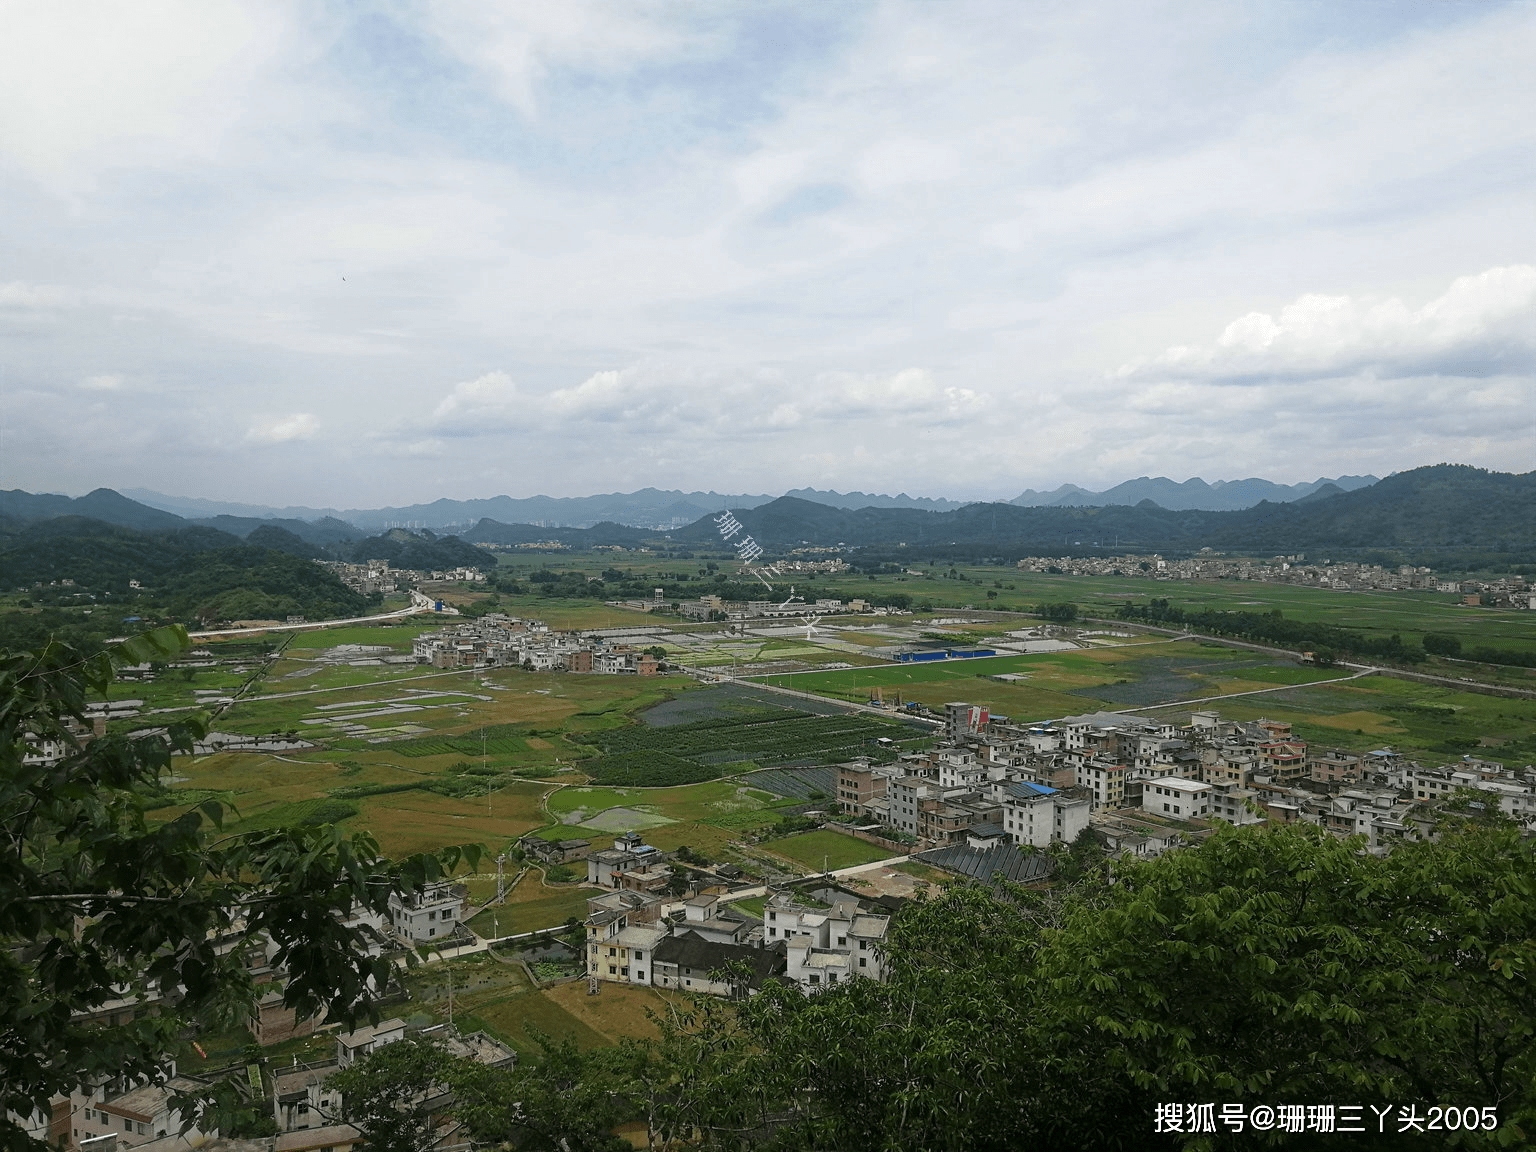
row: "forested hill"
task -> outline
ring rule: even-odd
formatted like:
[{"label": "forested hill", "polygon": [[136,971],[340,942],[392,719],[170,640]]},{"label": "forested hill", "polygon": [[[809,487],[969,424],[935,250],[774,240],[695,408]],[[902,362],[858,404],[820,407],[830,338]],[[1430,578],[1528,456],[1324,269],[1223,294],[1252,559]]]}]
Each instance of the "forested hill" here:
[{"label": "forested hill", "polygon": [[494,568],[495,560],[484,551],[454,536],[437,537],[428,531],[417,533],[396,529],[378,536],[365,539],[336,550],[339,558],[361,563],[373,560],[386,560],[393,568],[431,571],[463,567]]},{"label": "forested hill", "polygon": [[77,642],[120,633],[125,619],[174,620],[195,625],[235,619],[280,619],[292,614],[321,619],[358,615],[370,608],[371,600],[347,588],[328,570],[305,558],[269,548],[248,545],[228,533],[193,525],[171,532],[147,533],[77,516],[62,516],[29,524],[0,540],[0,590],[22,594],[20,609],[0,614],[0,647],[20,648],[58,632]]},{"label": "forested hill", "polygon": [[[1122,551],[1192,551],[1204,547],[1264,554],[1333,550],[1396,549],[1408,552],[1453,549],[1508,553],[1536,552],[1536,472],[1509,475],[1460,465],[1436,465],[1400,473],[1368,487],[1292,503],[1266,503],[1237,512],[1171,511],[1149,500],[1132,507],[1022,507],[1006,504],[974,504],[953,512],[868,508],[850,512],[788,497],[734,514],[749,534],[766,547],[785,548],[799,544],[877,546],[983,554],[1057,554],[1090,544]],[[720,538],[717,518],[711,515],[674,534],[674,539],[703,542]]]},{"label": "forested hill", "polygon": [[[38,559],[37,580],[73,578],[72,570],[117,556],[131,567],[152,553],[168,556],[208,547],[245,543],[306,559],[329,559],[350,561],[387,560],[393,567],[424,570],[495,566],[490,557],[456,537],[394,530],[363,539],[356,526],[328,517],[313,521],[243,517],[227,515],[191,520],[133,501],[110,489],[99,489],[81,498],[0,490],[0,549],[24,538],[34,546],[50,541]],[[513,525],[527,530],[529,540],[548,530]],[[648,534],[631,529],[618,529],[637,538]]]}]

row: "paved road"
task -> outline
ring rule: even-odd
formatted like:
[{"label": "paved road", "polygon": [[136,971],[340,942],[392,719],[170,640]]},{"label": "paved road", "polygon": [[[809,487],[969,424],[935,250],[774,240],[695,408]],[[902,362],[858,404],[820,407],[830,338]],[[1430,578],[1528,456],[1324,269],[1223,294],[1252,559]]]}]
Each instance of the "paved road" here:
[{"label": "paved road", "polygon": [[270,632],[299,631],[392,620],[423,613],[432,613],[433,609],[422,606],[414,605],[409,608],[379,615],[294,624],[270,625],[233,629],[192,632],[188,633],[190,639],[221,637]]},{"label": "paved road", "polygon": [[712,676],[713,682],[722,683],[728,682],[824,704],[832,704],[853,712],[865,712],[888,718],[894,717],[922,722],[937,727],[944,727],[944,721],[903,711],[896,711],[886,708],[853,702],[765,683],[756,680],[709,673],[699,674],[701,679]]},{"label": "paved road", "polygon": [[1290,685],[1282,685],[1265,688],[1131,708],[1116,709],[1116,711],[1135,712],[1167,708],[1181,708],[1198,704],[1260,694],[1285,691],[1349,681],[1380,672],[1379,668],[1367,667],[1348,676],[1333,678]]}]

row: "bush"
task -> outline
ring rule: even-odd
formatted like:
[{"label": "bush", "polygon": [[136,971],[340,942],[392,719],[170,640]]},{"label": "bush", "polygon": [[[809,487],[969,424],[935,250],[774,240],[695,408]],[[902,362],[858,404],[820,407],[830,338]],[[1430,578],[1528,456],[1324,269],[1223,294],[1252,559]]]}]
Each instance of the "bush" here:
[{"label": "bush", "polygon": [[1426,653],[1433,655],[1453,657],[1460,654],[1462,646],[1460,640],[1453,636],[1437,633],[1427,633],[1423,636],[1422,645]]}]

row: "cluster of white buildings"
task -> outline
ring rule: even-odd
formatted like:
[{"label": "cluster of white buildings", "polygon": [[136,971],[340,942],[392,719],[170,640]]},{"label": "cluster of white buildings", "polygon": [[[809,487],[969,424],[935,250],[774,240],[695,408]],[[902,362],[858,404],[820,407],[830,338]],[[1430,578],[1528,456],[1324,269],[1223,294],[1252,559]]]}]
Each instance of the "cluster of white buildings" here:
[{"label": "cluster of white buildings", "polygon": [[1025,557],[1016,563],[1020,570],[1078,575],[1109,575],[1157,580],[1218,579],[1272,582],[1339,590],[1422,590],[1478,599],[1474,602],[1486,606],[1530,609],[1536,600],[1536,588],[1523,576],[1510,576],[1492,580],[1452,579],[1437,575],[1431,568],[1403,565],[1392,568],[1363,563],[1307,563],[1302,555],[1278,556],[1269,560],[1231,559],[1209,552],[1181,560],[1169,560],[1157,554],[1098,557]]},{"label": "cluster of white buildings", "polygon": [[419,663],[441,668],[521,667],[535,671],[562,671],[605,674],[655,675],[659,670],[659,662],[653,653],[587,633],[551,630],[540,620],[523,620],[497,612],[415,637],[411,655]]},{"label": "cluster of white buildings", "polygon": [[[216,1128],[195,1125],[185,1131],[177,1096],[205,1091],[211,1084],[206,1077],[181,1075],[172,1064],[158,1083],[112,1078],[54,1100],[48,1114],[29,1117],[25,1126],[41,1140],[81,1152],[185,1152],[220,1137]],[[234,1066],[240,1091],[271,1110],[280,1135],[267,1138],[269,1152],[343,1152],[362,1143],[361,1132],[339,1121],[339,1099],[324,1086],[328,1076],[378,1046],[406,1036],[403,1020],[336,1035],[336,1059],[328,1062],[263,1073],[258,1087],[243,1063]],[[467,891],[464,885],[440,881],[411,896],[391,898],[388,914],[357,913],[346,923],[362,932],[366,954],[375,957],[405,945],[453,937],[467,908]],[[281,990],[287,974],[271,941],[248,936],[239,922],[215,944],[221,953],[239,956],[261,995],[247,1024],[256,1043],[263,1046],[314,1034],[318,1022],[284,1006]],[[122,988],[119,996],[78,1015],[78,1022],[122,1025],[159,1010],[159,992],[153,989],[144,997]],[[516,1056],[509,1047],[481,1033],[463,1036],[446,1028],[434,1030],[452,1051],[495,1065],[512,1063]]]},{"label": "cluster of white buildings", "polygon": [[1536,768],[1510,769],[1491,761],[1470,759],[1429,769],[1388,749],[1359,753],[1307,746],[1284,721],[1224,721],[1216,711],[1193,712],[1185,725],[1113,711],[1070,716],[1045,724],[1020,726],[965,703],[946,706],[948,742],[926,753],[908,754],[888,766],[859,761],[839,767],[837,803],[843,812],[898,829],[928,849],[963,842],[1040,846],[1071,841],[1089,826],[1112,851],[1151,855],[1208,834],[1215,822],[1308,821],[1345,835],[1363,835],[1370,850],[1383,853],[1403,838],[1432,836],[1440,804],[1471,788],[1476,803],[1491,805],[1536,832]]},{"label": "cluster of white buildings", "polygon": [[383,594],[401,590],[409,590],[424,582],[438,581],[482,583],[487,579],[485,573],[477,568],[465,567],[431,571],[392,568],[387,560],[370,560],[361,564],[335,561],[317,560],[313,562],[334,572],[341,581],[353,590],[366,595],[376,592]]},{"label": "cluster of white buildings", "polygon": [[761,919],[732,907],[724,890],[668,900],[659,881],[670,874],[667,855],[632,833],[617,838],[611,848],[588,855],[588,879],[612,890],[590,899],[586,928],[586,969],[590,981],[649,986],[741,998],[758,989],[769,977],[789,980],[811,993],[858,978],[883,978],[884,966],[881,949],[890,925],[890,910],[833,884],[809,891],[770,889]]}]

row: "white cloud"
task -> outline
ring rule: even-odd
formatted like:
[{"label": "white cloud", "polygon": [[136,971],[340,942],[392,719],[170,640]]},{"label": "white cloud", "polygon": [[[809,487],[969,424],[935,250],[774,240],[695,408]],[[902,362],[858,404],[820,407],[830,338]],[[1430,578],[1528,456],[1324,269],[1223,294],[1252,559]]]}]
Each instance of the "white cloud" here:
[{"label": "white cloud", "polygon": [[1536,362],[1536,266],[1511,265],[1456,279],[1444,294],[1415,309],[1395,297],[1382,300],[1312,294],[1301,297],[1275,315],[1255,311],[1230,322],[1211,345],[1171,347],[1152,360],[1123,366],[1117,375],[1129,379],[1183,379],[1250,383],[1258,379],[1307,381],[1368,373],[1374,377],[1395,378],[1435,375],[1480,377],[1530,369]]},{"label": "white cloud", "polygon": [[314,439],[320,431],[320,424],[314,415],[307,413],[296,413],[285,417],[259,421],[249,428],[246,435],[247,440],[260,443],[280,443],[292,441]]},{"label": "white cloud", "polygon": [[124,384],[124,377],[119,374],[99,374],[86,377],[81,380],[79,386],[84,390],[101,392],[121,390]]},{"label": "white cloud", "polygon": [[[660,3],[294,5],[284,0],[0,3],[0,214],[25,223],[0,254],[0,353],[9,415],[24,407],[30,433],[6,439],[8,483],[70,489],[72,467],[100,482],[197,492],[210,482],[205,457],[140,449],[149,431],[194,424],[244,499],[344,506],[410,501],[493,483],[514,494],[652,484],[768,490],[806,483],[972,495],[1199,469],[1211,479],[1266,469],[1280,480],[1449,460],[1528,468],[1536,136],[1536,12],[1527,5],[1232,5],[1213,0],[1111,0],[1099,5],[1006,5],[991,0],[718,6]],[[58,448],[88,418],[94,442],[121,446],[83,463]],[[88,380],[106,365],[135,396],[131,414]],[[311,441],[316,452],[270,452],[283,439]],[[88,404],[59,405],[60,382]]]},{"label": "white cloud", "polygon": [[537,114],[539,88],[556,68],[567,67],[602,75],[622,71],[649,60],[676,56],[691,39],[685,21],[662,19],[638,5],[617,0],[564,0],[557,4],[490,5],[469,0],[452,0],[427,8],[429,28],[464,59],[487,72],[500,95],[527,118]]},{"label": "white cloud", "polygon": [[[428,422],[433,429],[449,435],[473,435],[506,431],[518,426],[520,416],[517,386],[506,372],[494,371],[470,381],[456,384],[448,395],[435,406]],[[407,427],[413,422],[406,420]]]},{"label": "white cloud", "polygon": [[251,76],[276,50],[281,28],[279,5],[238,3],[233,0],[140,0],[132,4],[90,0],[64,5],[38,5],[22,0],[8,0],[0,5],[0,98],[0,151],[40,174],[55,175],[80,160],[127,159],[126,146],[138,150],[137,162],[146,158],[146,148],[207,151],[238,111],[242,93]]}]

